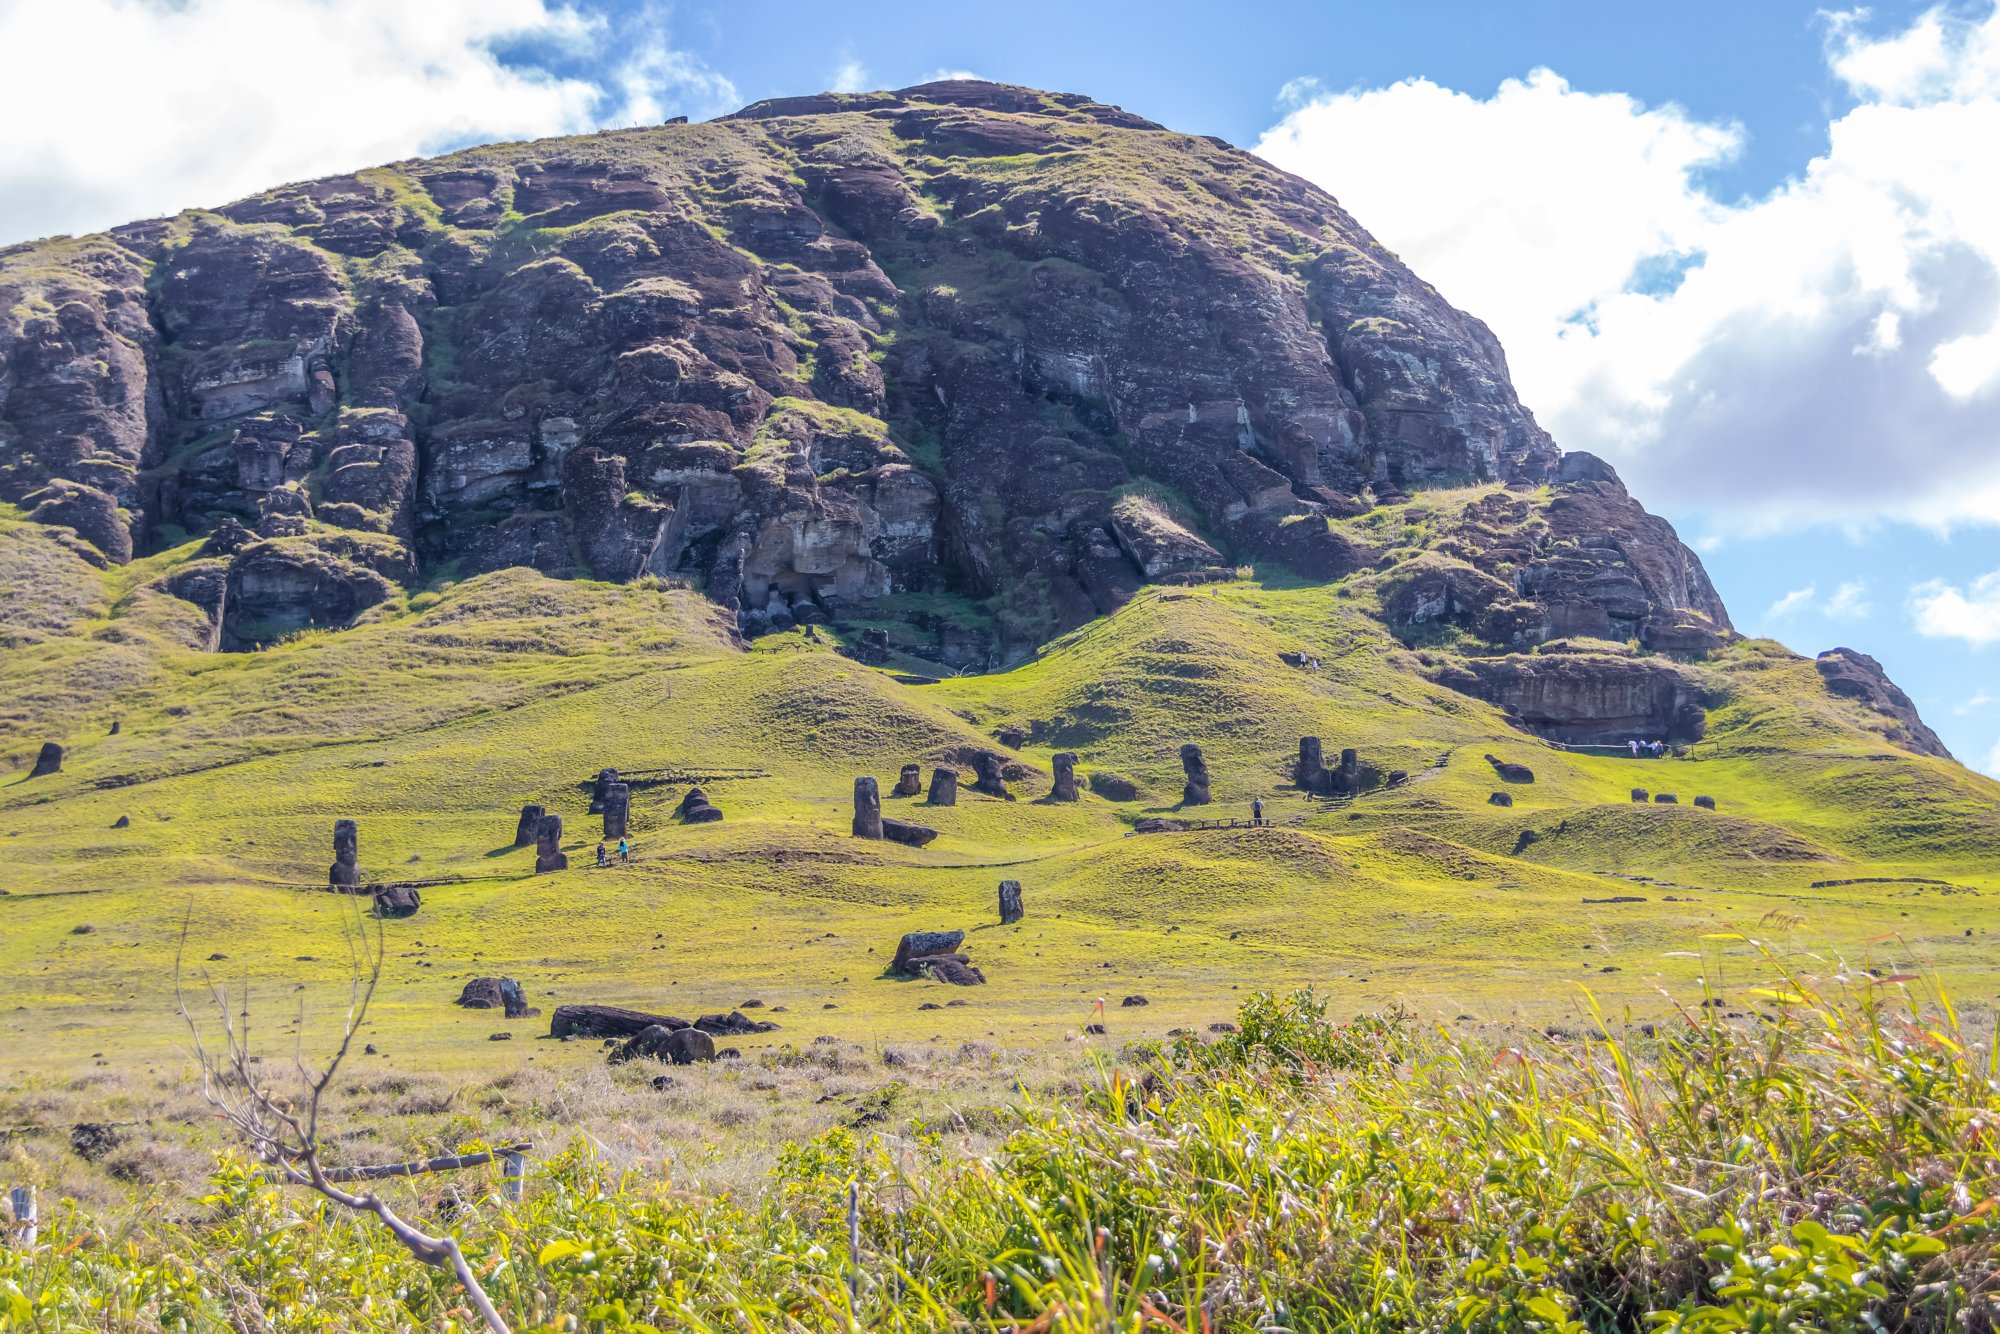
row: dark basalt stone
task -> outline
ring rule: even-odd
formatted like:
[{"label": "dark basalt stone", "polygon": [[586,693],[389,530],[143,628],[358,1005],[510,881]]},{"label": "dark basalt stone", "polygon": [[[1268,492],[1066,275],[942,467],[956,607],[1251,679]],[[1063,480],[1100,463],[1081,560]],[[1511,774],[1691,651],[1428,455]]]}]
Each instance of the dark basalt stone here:
[{"label": "dark basalt stone", "polygon": [[716,1059],[716,1048],[713,1038],[709,1033],[691,1026],[671,1027],[655,1025],[642,1029],[613,1050],[608,1059],[613,1065],[644,1058],[679,1065],[707,1062]]},{"label": "dark basalt stone", "polygon": [[378,891],[373,895],[372,905],[376,916],[382,918],[404,918],[415,915],[421,905],[421,895],[415,887],[399,886]]},{"label": "dark basalt stone", "polygon": [[551,1037],[608,1038],[629,1037],[656,1025],[673,1031],[691,1026],[684,1019],[612,1006],[592,1004],[559,1005],[552,1015],[550,1033]]},{"label": "dark basalt stone", "polygon": [[29,775],[32,778],[48,776],[60,772],[64,758],[64,748],[58,743],[50,741],[43,744],[38,754],[37,759]]},{"label": "dark basalt stone", "polygon": [[1511,807],[1514,803],[1511,795],[1501,791],[1493,791],[1488,798],[1488,803],[1495,806],[1504,807]]},{"label": "dark basalt stone", "polygon": [[891,818],[883,817],[881,821],[882,838],[915,847],[925,847],[938,836],[938,831],[920,825]]},{"label": "dark basalt stone", "polygon": [[1697,795],[1692,802],[1695,807],[1711,810],[1716,810],[1716,801],[1712,796],[1704,795]]},{"label": "dark basalt stone", "polygon": [[509,978],[480,977],[467,981],[455,1003],[465,1008],[489,1008],[502,1009],[508,1018],[536,1017],[541,1011],[527,1003],[524,990],[517,980]]}]

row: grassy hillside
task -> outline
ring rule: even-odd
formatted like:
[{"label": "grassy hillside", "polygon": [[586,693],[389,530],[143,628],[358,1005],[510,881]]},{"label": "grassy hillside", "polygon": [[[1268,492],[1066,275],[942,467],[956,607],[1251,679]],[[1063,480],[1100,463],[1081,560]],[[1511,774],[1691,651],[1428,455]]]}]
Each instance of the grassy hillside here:
[{"label": "grassy hillside", "polygon": [[[1705,666],[1719,693],[1708,739],[1679,761],[1565,754],[1513,729],[1490,707],[1425,681],[1419,660],[1370,619],[1367,582],[1305,587],[1253,578],[1195,589],[1155,589],[1007,673],[909,686],[796,631],[736,648],[703,598],[682,589],[556,581],[519,569],[435,588],[375,610],[359,627],[234,656],[192,649],[184,604],[144,588],[188,551],[100,572],[28,524],[0,525],[8,598],[28,610],[0,657],[12,778],[0,781],[0,964],[29,990],[1,1023],[10,1075],[50,1077],[91,1063],[150,1064],[175,1050],[168,986],[183,921],[196,959],[313,1008],[344,994],[343,901],[323,892],[335,818],[357,819],[365,879],[441,878],[414,919],[389,923],[393,971],[377,1034],[400,1058],[433,1070],[495,1063],[489,1031],[544,1032],[450,1005],[466,976],[519,976],[538,1004],[604,1000],[691,1015],[757,999],[786,1011],[760,1045],[838,1038],[1060,1044],[1108,997],[1115,1037],[1150,1036],[1227,1017],[1248,987],[1314,982],[1345,1006],[1542,1022],[1574,1008],[1578,984],[1643,1011],[1743,945],[1717,935],[1774,933],[1821,950],[1933,967],[1963,995],[1985,995],[1996,965],[1986,905],[1999,889],[2000,788],[1958,766],[1890,749],[1800,661],[1757,642],[1722,651]],[[1003,724],[1027,731],[1012,803],[963,791],[955,809],[890,797],[886,810],[940,830],[926,850],[848,837],[851,782],[993,742]],[[681,786],[634,791],[635,861],[599,872],[583,781],[605,767],[759,767],[770,776],[710,785],[725,822],[688,828],[671,818]],[[963,992],[881,976],[900,932],[962,926],[990,985]],[[1411,781],[1332,808],[1301,799],[1288,775],[1301,733]],[[572,871],[543,877],[511,842],[518,808],[531,800],[565,815]],[[1137,801],[1045,802],[1054,749],[1135,781]],[[1276,827],[1131,835],[1146,816],[1244,817],[1259,796]],[[1178,813],[1181,743],[1200,742],[1214,774],[1215,805]],[[1024,883],[1028,920],[996,926],[995,885],[1004,876]],[[589,1063],[594,1051],[542,1044],[507,1049],[510,1059]],[[25,777],[44,738],[70,748],[61,775]],[[1532,766],[1533,785],[1500,783],[1486,754]],[[1678,807],[1631,804],[1633,785],[1679,795]],[[1300,648],[1322,659],[1317,675],[1280,661]]]}]

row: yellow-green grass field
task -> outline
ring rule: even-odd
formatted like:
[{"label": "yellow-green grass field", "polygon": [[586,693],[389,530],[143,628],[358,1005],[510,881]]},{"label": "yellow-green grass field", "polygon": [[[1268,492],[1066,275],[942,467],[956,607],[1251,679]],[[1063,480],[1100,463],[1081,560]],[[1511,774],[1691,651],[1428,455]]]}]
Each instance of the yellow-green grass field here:
[{"label": "yellow-green grass field", "polygon": [[[1154,589],[1011,671],[910,686],[796,632],[737,647],[712,607],[690,590],[551,580],[525,570],[482,576],[376,609],[362,625],[245,655],[203,653],[187,606],[144,587],[188,551],[98,572],[28,524],[0,525],[0,591],[17,609],[0,663],[9,779],[0,779],[0,955],[16,1004],[0,1016],[1,1073],[16,1081],[173,1060],[181,1037],[171,990],[184,925],[190,968],[250,989],[276,1033],[298,1010],[324,1016],[346,995],[349,900],[323,892],[335,818],[357,819],[365,879],[439,878],[416,917],[386,923],[389,971],[370,1036],[398,1065],[435,1071],[600,1060],[594,1045],[526,1041],[547,1027],[451,1005],[466,977],[518,976],[538,1006],[594,1000],[693,1016],[759,999],[783,1027],[740,1044],[746,1051],[828,1035],[865,1042],[986,1041],[1023,1049],[1072,1042],[1102,998],[1113,1043],[1225,1019],[1248,991],[1312,983],[1357,1011],[1399,1005],[1452,1022],[1559,1022],[1590,992],[1639,1016],[1699,996],[1700,977],[1755,980],[1749,937],[1902,969],[1921,967],[1976,1004],[1995,982],[2000,787],[1958,766],[1889,747],[1801,661],[1766,643],[1741,643],[1704,665],[1718,692],[1709,739],[1678,761],[1566,754],[1513,729],[1490,707],[1426,681],[1419,660],[1365,615],[1366,590],[1245,580],[1197,589]],[[884,811],[940,831],[926,850],[848,836],[852,779],[872,773],[888,791],[901,765],[987,745],[1001,723],[1030,729],[1014,802],[964,791],[955,809],[890,797]],[[596,870],[584,782],[597,768],[763,768],[770,776],[709,785],[726,821],[690,828],[671,817],[684,786],[635,789],[633,863]],[[1306,802],[1290,787],[1288,767],[1302,733],[1412,779],[1334,808]],[[988,986],[964,990],[884,976],[900,932],[959,926]],[[1138,801],[1046,802],[1054,749],[1138,782]],[[564,815],[572,870],[540,877],[512,834],[525,801]],[[1260,796],[1275,827],[1132,835],[1146,816],[1245,817]],[[1179,813],[1181,743],[1202,744],[1214,775],[1215,805]],[[999,879],[1023,882],[1028,920],[997,925]],[[43,739],[70,748],[60,776],[25,777]],[[1533,767],[1533,785],[1498,783],[1487,753]],[[1679,795],[1678,807],[1631,804],[1633,785]],[[1323,659],[1317,675],[1279,661],[1301,647]]]}]

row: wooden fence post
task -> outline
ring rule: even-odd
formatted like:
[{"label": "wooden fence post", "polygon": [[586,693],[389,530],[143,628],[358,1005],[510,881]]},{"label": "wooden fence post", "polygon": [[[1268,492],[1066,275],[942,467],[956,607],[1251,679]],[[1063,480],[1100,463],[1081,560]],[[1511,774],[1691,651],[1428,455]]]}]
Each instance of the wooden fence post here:
[{"label": "wooden fence post", "polygon": [[30,1186],[12,1188],[9,1193],[9,1200],[14,1222],[16,1244],[23,1249],[31,1248],[36,1244],[38,1236],[38,1220],[35,1188]]},{"label": "wooden fence post", "polygon": [[524,1197],[525,1158],[522,1152],[515,1150],[507,1150],[504,1156],[504,1166],[503,1185],[505,1198],[511,1202],[521,1202]]}]

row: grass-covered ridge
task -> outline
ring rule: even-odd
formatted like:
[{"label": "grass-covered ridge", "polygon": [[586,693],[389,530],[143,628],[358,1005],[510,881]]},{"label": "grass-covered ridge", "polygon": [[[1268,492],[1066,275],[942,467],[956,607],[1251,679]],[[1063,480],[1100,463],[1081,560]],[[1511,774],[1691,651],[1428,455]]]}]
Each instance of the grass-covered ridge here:
[{"label": "grass-covered ridge", "polygon": [[[1094,1069],[1074,1091],[1005,1114],[999,1152],[967,1162],[962,1118],[886,1143],[841,1128],[782,1148],[765,1190],[721,1195],[613,1164],[581,1142],[534,1171],[523,1204],[505,1202],[492,1182],[462,1181],[449,1225],[514,1329],[1526,1330],[1955,1330],[1989,1328],[1994,1319],[1997,1075],[1991,1033],[1860,970],[1763,956],[1762,1022],[1736,1023],[1693,1001],[1656,1025],[1593,1018],[1578,1038],[1500,1046],[1454,1036],[1395,1012],[1338,1023],[1315,992],[1250,998],[1232,1035]],[[75,1213],[55,1218],[37,1251],[0,1250],[0,1322],[29,1328],[465,1329],[471,1317],[450,1275],[416,1266],[379,1228],[286,1195],[230,1161],[201,1201],[109,1229]]]}]

